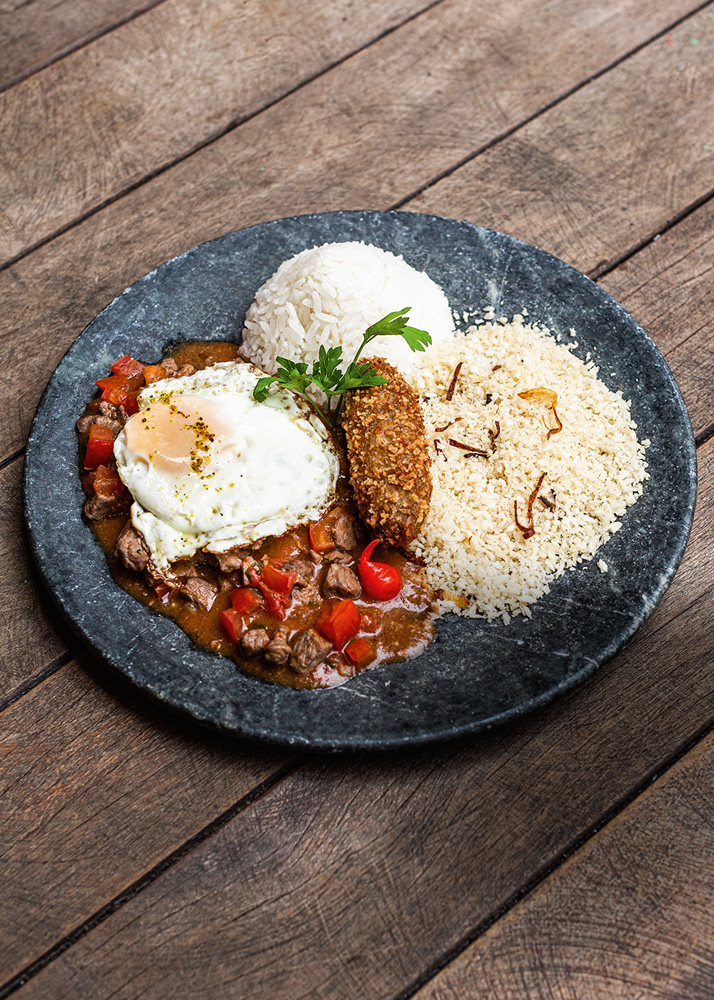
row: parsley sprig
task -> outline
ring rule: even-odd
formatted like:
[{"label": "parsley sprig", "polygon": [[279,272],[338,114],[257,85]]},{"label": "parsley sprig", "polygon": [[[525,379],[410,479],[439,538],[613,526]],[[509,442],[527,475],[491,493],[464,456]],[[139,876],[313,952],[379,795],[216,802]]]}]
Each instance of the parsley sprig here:
[{"label": "parsley sprig", "polygon": [[[369,360],[359,361],[360,356],[370,342],[379,336],[401,336],[413,351],[423,351],[432,342],[428,332],[406,325],[410,306],[386,315],[366,330],[361,345],[347,369],[342,372],[342,347],[325,348],[320,346],[318,359],[309,372],[307,363],[295,362],[278,356],[279,367],[275,375],[259,379],[252,394],[259,403],[267,398],[269,387],[275,382],[307,400],[329,429],[335,427],[342,403],[344,393],[350,390],[384,384],[387,380],[376,371]],[[312,384],[328,397],[323,410],[306,392]]]}]

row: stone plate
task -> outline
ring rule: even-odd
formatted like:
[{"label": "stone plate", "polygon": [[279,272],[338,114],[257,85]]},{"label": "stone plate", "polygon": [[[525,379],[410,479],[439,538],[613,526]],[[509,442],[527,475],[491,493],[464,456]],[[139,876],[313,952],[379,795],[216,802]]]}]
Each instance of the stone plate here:
[{"label": "stone plate", "polygon": [[[225,235],[165,263],[126,290],[92,321],[66,354],[46,388],[30,431],[25,468],[26,516],[35,557],[49,589],[72,627],[97,655],[148,694],[188,717],[231,733],[293,747],[330,749],[391,747],[428,742],[485,729],[541,705],[579,684],[622,647],[661,599],[681,559],[692,520],[696,481],[695,449],[689,419],[675,380],[651,340],[628,314],[597,285],[560,260],[509,236],[457,221],[402,212],[357,211],[317,214],[274,221]],[[243,317],[257,290],[284,259],[322,241],[364,240],[404,256],[408,263],[430,274],[443,288],[456,312],[493,305],[497,316],[528,310],[528,318],[565,335],[575,326],[581,358],[591,351],[603,381],[613,390],[623,386],[641,439],[649,438],[649,478],[642,498],[623,516],[621,529],[599,552],[611,569],[604,575],[591,560],[560,578],[534,608],[532,621],[520,617],[507,625],[447,616],[439,621],[435,643],[417,659],[367,671],[340,687],[317,691],[295,690],[262,681],[242,671],[233,661],[198,648],[176,624],[133,599],[113,582],[104,555],[81,515],[83,496],[77,471],[76,421],[111,363],[126,352],[151,362],[159,359],[170,342],[190,338],[240,341]]]}]

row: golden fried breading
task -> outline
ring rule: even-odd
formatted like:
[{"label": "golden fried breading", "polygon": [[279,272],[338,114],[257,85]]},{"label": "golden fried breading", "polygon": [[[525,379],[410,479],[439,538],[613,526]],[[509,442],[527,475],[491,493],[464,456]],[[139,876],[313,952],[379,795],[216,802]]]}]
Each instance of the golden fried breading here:
[{"label": "golden fried breading", "polygon": [[374,369],[388,380],[385,384],[352,391],[345,398],[343,420],[350,470],[350,477],[360,515],[382,541],[395,546],[405,546],[416,537],[428,511],[432,488],[430,469],[431,464],[423,419],[418,398],[399,372],[382,358],[372,359]]}]

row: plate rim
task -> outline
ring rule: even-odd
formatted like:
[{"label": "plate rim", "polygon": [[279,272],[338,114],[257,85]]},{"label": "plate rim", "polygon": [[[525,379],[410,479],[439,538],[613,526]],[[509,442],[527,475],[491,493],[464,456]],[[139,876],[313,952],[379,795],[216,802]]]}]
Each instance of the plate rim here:
[{"label": "plate rim", "polygon": [[[680,389],[666,360],[646,331],[608,292],[570,264],[542,249],[508,234],[469,222],[444,216],[389,210],[356,209],[343,211],[305,213],[268,220],[225,233],[198,244],[162,262],[119,293],[97,313],[70,344],[50,376],[39,399],[29,430],[22,476],[22,503],[26,532],[34,560],[45,588],[64,620],[98,660],[161,707],[201,726],[233,738],[295,750],[345,752],[396,750],[457,740],[499,727],[541,708],[582,684],[617,654],[653,612],[671,583],[679,567],[690,536],[696,503],[698,476],[696,444],[687,409]],[[684,515],[672,557],[641,615],[629,618],[627,626],[601,653],[579,669],[537,695],[485,718],[478,718],[452,729],[447,726],[385,738],[338,739],[302,736],[298,734],[282,735],[263,729],[227,725],[176,702],[133,676],[96,644],[93,638],[75,621],[50,583],[46,574],[44,553],[39,550],[34,531],[31,493],[36,430],[56,374],[83,335],[128,292],[150,279],[160,270],[237,234],[246,234],[287,223],[305,223],[332,218],[363,219],[386,216],[410,217],[440,223],[447,223],[483,234],[490,234],[538,253],[575,273],[605,296],[651,345],[667,376],[683,420],[689,477],[686,493]],[[317,697],[328,696],[332,688],[311,691]],[[146,606],[142,605],[144,610],[168,620]],[[92,528],[82,522],[90,534]],[[571,575],[577,568],[566,571]]]}]

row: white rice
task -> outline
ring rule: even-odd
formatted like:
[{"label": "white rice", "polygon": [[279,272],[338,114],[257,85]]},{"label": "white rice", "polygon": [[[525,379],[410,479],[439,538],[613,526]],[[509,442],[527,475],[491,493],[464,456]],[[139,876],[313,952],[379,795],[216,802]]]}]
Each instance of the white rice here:
[{"label": "white rice", "polygon": [[[599,381],[594,363],[581,361],[571,352],[576,343],[559,344],[547,329],[525,324],[521,315],[512,321],[487,322],[421,356],[411,381],[422,400],[428,439],[432,442],[433,496],[425,525],[412,547],[426,562],[430,585],[446,593],[440,610],[507,621],[515,614],[531,615],[530,606],[550,589],[551,581],[584,559],[589,559],[620,526],[619,517],[640,495],[647,477],[645,451],[649,441],[638,443],[628,401]],[[555,390],[562,431],[547,438],[547,429],[556,425],[550,409],[545,403],[521,399],[517,393],[537,387]],[[555,510],[536,498],[533,510],[534,535],[526,539],[514,521],[514,499],[518,504],[519,521],[525,526],[528,498],[544,471],[546,475],[539,493]],[[466,452],[448,444],[450,438],[486,451],[489,457],[466,457]],[[445,399],[457,363],[463,362],[452,401]],[[496,420],[500,427],[494,450],[487,430],[496,431]],[[445,431],[435,431],[457,417],[462,418]],[[602,558],[597,565],[603,573],[610,569]]]},{"label": "white rice", "polygon": [[[319,347],[342,346],[344,359],[349,362],[359,347],[366,329],[389,313],[410,306],[408,324],[429,332],[434,343],[454,337],[453,317],[445,293],[426,273],[418,271],[394,254],[363,242],[328,243],[305,251],[284,262],[259,290],[246,316],[242,351],[253,364],[272,375],[277,369],[277,356],[311,363],[317,358]],[[381,337],[372,342],[365,356],[382,356],[405,374],[411,372],[416,357],[402,337]]]}]

